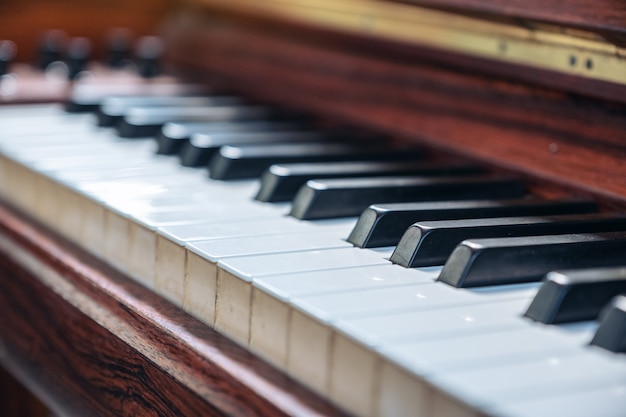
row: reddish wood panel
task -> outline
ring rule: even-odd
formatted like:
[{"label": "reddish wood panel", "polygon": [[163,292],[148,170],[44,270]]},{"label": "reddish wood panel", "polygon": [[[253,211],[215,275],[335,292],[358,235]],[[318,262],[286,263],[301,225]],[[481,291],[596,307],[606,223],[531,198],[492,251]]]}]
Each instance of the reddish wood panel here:
[{"label": "reddish wood panel", "polygon": [[[398,60],[409,63],[417,63],[422,66],[435,65],[453,68],[457,71],[483,77],[529,84],[545,89],[592,97],[619,103],[626,104],[626,85],[528,66],[461,53],[452,52],[417,44],[388,40],[375,36],[364,34],[345,33],[341,31],[324,28],[314,24],[307,24],[284,17],[269,14],[261,16],[245,10],[232,11],[217,4],[205,7],[205,12],[210,18],[206,24],[233,25],[242,29],[250,28],[293,41],[297,40],[328,50],[341,50],[361,56],[367,56],[394,61]],[[527,26],[527,22],[514,18],[509,19],[500,14],[496,19],[508,24]],[[626,46],[626,40],[612,39],[620,34],[612,33],[610,41],[614,41],[619,45]],[[192,20],[183,20],[182,25],[186,26],[193,22],[198,23],[198,19]],[[199,15],[198,10],[194,10],[194,14]]]},{"label": "reddish wood panel", "polygon": [[[150,292],[82,252],[0,206],[0,239],[9,238],[14,244],[0,253],[0,334],[4,347],[0,362],[54,410],[62,415],[134,416],[173,415],[285,416],[290,415],[317,416],[345,415],[324,400],[314,395],[283,374]],[[26,271],[16,256],[25,255],[42,264],[36,276]]]},{"label": "reddish wood panel", "polygon": [[216,25],[175,28],[170,32],[171,60],[181,68],[193,71],[204,80],[218,81],[232,89],[288,106],[315,113],[321,117],[389,134],[397,140],[407,140],[480,160],[500,168],[517,172],[541,182],[549,183],[623,203],[626,199],[626,167],[623,163],[626,153],[626,105],[518,82],[507,76],[496,77],[455,66],[390,51],[379,55],[364,53],[365,45],[354,40],[330,42],[332,37],[312,42],[294,35],[290,38],[278,36],[259,27],[241,28]]}]

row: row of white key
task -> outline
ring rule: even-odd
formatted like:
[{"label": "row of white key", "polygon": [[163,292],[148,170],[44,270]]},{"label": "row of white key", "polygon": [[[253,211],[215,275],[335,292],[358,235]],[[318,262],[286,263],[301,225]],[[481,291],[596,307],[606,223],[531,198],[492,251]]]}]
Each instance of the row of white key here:
[{"label": "row of white key", "polygon": [[[55,180],[76,194],[105,207],[100,227],[90,223],[95,219],[88,208],[69,212],[81,219],[73,222],[82,231],[70,236],[193,314],[359,415],[444,415],[455,403],[440,400],[443,391],[489,413],[520,415],[551,398],[577,398],[591,388],[606,395],[606,403],[625,404],[619,388],[626,382],[626,366],[622,357],[586,347],[592,324],[567,332],[537,326],[519,317],[537,288],[536,284],[479,290],[459,290],[434,282],[438,269],[406,270],[388,263],[389,250],[374,251],[351,248],[344,240],[355,221],[323,222],[319,228],[284,216],[285,206],[267,206],[250,200],[257,185],[253,182],[221,183],[205,179],[205,174],[177,167],[174,159],[151,157],[149,141],[120,142],[107,132],[90,132],[89,128],[68,127],[67,136],[37,136],[48,131],[62,132],[67,120],[78,121],[67,126],[88,126],[83,117],[60,116],[58,124],[53,117],[31,130],[22,127],[12,136],[1,134],[2,152]],[[86,230],[100,229],[102,243],[95,246]],[[613,369],[613,373],[591,372],[585,369]],[[63,214],[39,214],[53,221]],[[574,372],[591,378],[571,378]],[[483,378],[485,387],[475,384]]]}]

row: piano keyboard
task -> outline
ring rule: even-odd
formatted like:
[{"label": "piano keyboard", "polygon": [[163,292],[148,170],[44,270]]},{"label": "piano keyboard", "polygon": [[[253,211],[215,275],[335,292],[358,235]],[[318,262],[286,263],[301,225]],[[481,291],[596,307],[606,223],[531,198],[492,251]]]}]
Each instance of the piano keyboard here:
[{"label": "piano keyboard", "polygon": [[253,199],[259,190],[258,179],[223,181],[208,178],[206,169],[182,167],[176,157],[155,154],[157,145],[152,138],[122,139],[110,128],[97,128],[91,114],[70,114],[53,105],[0,107],[0,189],[1,197],[199,319],[357,416],[527,416],[550,415],[587,416],[622,416],[626,407],[626,361],[624,355],[589,344],[599,324],[593,320],[548,326],[523,317],[541,285],[538,281],[460,289],[437,280],[443,266],[405,268],[390,261],[395,247],[360,248],[347,241],[358,221],[356,216],[303,221],[289,216],[290,203],[264,203]]}]

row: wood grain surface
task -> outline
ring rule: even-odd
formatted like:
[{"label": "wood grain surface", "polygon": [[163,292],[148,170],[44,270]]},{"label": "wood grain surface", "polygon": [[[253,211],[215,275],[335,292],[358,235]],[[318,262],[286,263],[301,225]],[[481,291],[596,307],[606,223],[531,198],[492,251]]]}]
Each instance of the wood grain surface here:
[{"label": "wood grain surface", "polygon": [[399,2],[457,12],[463,14],[482,15],[501,20],[507,19],[518,22],[540,22],[556,26],[573,27],[604,34],[607,38],[623,44],[626,40],[626,3],[620,0],[599,0],[595,1],[583,0],[545,0],[541,1],[517,0],[399,0]]},{"label": "wood grain surface", "polygon": [[622,204],[626,201],[626,140],[626,103],[568,90],[564,82],[559,88],[548,88],[508,73],[500,73],[463,65],[463,61],[440,59],[431,51],[407,50],[389,45],[325,33],[314,36],[311,32],[284,26],[275,29],[238,20],[235,24],[191,25],[174,25],[170,28],[171,62],[180,69],[194,73],[200,78],[252,96],[315,114],[320,117],[386,134],[395,141],[408,141],[479,160],[497,168],[519,173],[539,183],[552,184]]},{"label": "wood grain surface", "polygon": [[232,416],[327,416],[344,414],[291,379],[147,290],[5,207],[0,207],[0,336],[2,343],[0,363],[54,411],[61,415],[82,416],[197,416],[227,415]]},{"label": "wood grain surface", "polygon": [[0,367],[0,403],[3,409],[3,416],[8,417],[49,417],[51,412],[43,404],[40,400],[31,393],[10,374]]}]

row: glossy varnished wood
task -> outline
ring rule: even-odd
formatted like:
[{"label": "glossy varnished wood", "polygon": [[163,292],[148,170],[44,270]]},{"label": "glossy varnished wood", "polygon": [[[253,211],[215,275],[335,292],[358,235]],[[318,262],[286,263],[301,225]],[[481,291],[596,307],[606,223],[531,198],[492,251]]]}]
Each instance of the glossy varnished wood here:
[{"label": "glossy varnished wood", "polygon": [[0,207],[0,338],[2,342],[1,364],[49,406],[61,415],[89,416],[210,415],[255,416],[305,415],[343,415],[339,411],[238,346],[150,292],[65,242],[4,207]]},{"label": "glossy varnished wood", "polygon": [[[289,8],[285,14],[250,10],[244,7],[234,8],[225,3],[211,0],[199,0],[200,9],[193,9],[193,14],[196,18],[204,12],[211,18],[205,24],[213,25],[221,20],[242,28],[251,27],[286,39],[304,41],[330,50],[347,50],[353,53],[394,61],[398,59],[428,65],[434,64],[457,68],[464,72],[482,76],[528,83],[545,88],[626,103],[626,86],[623,82],[618,84],[593,75],[595,71],[593,62],[582,72],[551,70],[549,65],[542,68],[539,60],[528,66],[507,58],[507,31],[512,30],[516,38],[520,29],[530,38],[559,37],[558,41],[552,40],[546,43],[556,42],[570,45],[569,53],[576,55],[583,54],[588,46],[581,47],[580,43],[590,40],[602,44],[604,49],[622,57],[626,56],[626,40],[621,37],[626,23],[612,25],[611,30],[605,33],[589,32],[568,24],[566,13],[560,14],[565,22],[542,23],[528,20],[518,7],[507,13],[504,7],[498,15],[493,9],[491,14],[472,13],[472,7],[463,10],[460,2],[453,2],[456,6],[452,7],[444,0],[436,3],[453,19],[465,15],[472,20],[464,22],[470,38],[472,31],[487,31],[491,34],[490,24],[496,23],[499,29],[490,36],[499,42],[500,54],[490,58],[473,52],[468,37],[466,46],[454,51],[439,49],[436,44],[421,43],[419,33],[423,29],[427,39],[429,31],[428,24],[421,28],[417,22],[414,27],[415,36],[393,40],[394,36],[386,37],[384,31],[380,33],[333,24],[333,19],[323,20],[307,19],[304,12]],[[441,37],[449,36],[463,38],[464,34],[442,33]],[[376,5],[384,9],[384,0],[375,0]],[[416,13],[420,13],[428,9],[423,7],[416,7]],[[554,3],[548,0],[548,6],[536,8],[542,11]],[[529,55],[533,47],[532,41],[528,40]],[[293,7],[298,2],[285,2]],[[552,14],[556,17],[556,10],[553,6]],[[569,66],[576,69],[576,61]]]},{"label": "glossy varnished wood", "polygon": [[428,53],[420,58],[419,50],[413,55],[391,48],[381,52],[374,43],[368,44],[363,40],[334,37],[330,34],[313,39],[299,36],[297,29],[291,38],[261,26],[238,21],[238,27],[230,24],[198,25],[172,25],[169,34],[173,53],[170,57],[174,65],[235,89],[268,100],[315,113],[322,117],[385,133],[399,140],[407,140],[480,160],[494,166],[522,174],[545,186],[551,184],[620,203],[626,202],[626,169],[623,163],[626,153],[626,104],[515,80],[511,75],[495,75],[430,58]]},{"label": "glossy varnished wood", "polygon": [[50,415],[50,411],[30,392],[11,375],[0,367],[0,404],[2,404],[4,417],[46,417]]},{"label": "glossy varnished wood", "polygon": [[399,0],[399,2],[452,11],[464,14],[482,15],[501,20],[509,19],[513,21],[526,23],[537,22],[545,23],[558,27],[578,28],[602,34],[607,38],[622,42],[626,40],[626,4],[620,0],[600,0],[596,1],[582,0],[546,0],[540,1],[518,0]]}]

